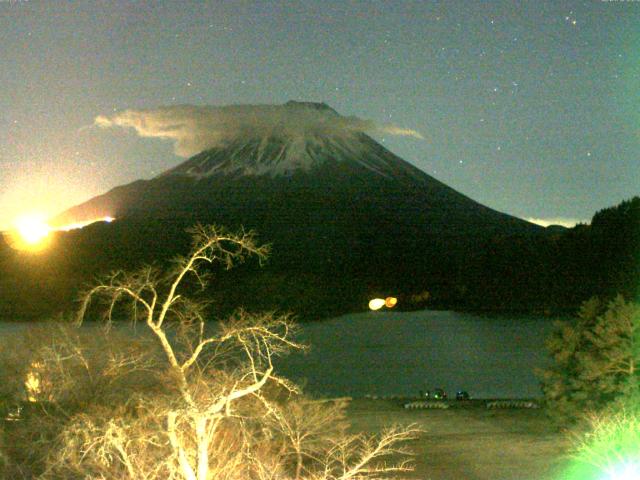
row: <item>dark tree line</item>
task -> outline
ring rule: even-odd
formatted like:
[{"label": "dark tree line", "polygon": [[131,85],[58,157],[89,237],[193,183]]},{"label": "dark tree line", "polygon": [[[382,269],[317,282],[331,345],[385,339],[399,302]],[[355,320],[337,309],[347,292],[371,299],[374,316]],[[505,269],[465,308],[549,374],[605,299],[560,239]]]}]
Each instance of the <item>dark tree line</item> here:
[{"label": "dark tree line", "polygon": [[478,286],[470,299],[472,309],[497,308],[531,311],[554,313],[564,311],[574,313],[581,303],[594,296],[613,298],[617,293],[630,300],[638,298],[640,291],[640,204],[640,197],[635,197],[616,206],[597,212],[589,225],[580,224],[573,228],[564,230],[551,229],[547,235],[526,238],[505,236],[493,238],[478,249],[474,257],[469,283]]}]

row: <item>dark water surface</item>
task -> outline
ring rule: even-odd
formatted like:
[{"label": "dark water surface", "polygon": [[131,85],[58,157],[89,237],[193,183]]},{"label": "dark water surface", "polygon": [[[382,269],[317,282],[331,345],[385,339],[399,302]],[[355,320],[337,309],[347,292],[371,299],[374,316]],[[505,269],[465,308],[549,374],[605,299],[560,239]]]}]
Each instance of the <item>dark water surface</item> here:
[{"label": "dark water surface", "polygon": [[[366,395],[387,396],[397,395],[408,396],[439,387],[444,388],[452,397],[458,389],[467,390],[474,398],[528,398],[542,395],[533,369],[545,366],[549,362],[543,343],[553,326],[552,320],[532,317],[484,317],[448,311],[392,312],[386,311],[347,315],[324,321],[302,325],[298,339],[311,347],[307,353],[296,353],[276,360],[276,370],[282,375],[303,384],[308,393],[325,396],[346,396],[361,397]],[[19,334],[30,325],[0,321],[0,335],[11,344],[11,337]],[[145,334],[144,324],[137,327],[138,334]],[[95,324],[88,324],[85,328],[96,328]]]},{"label": "dark water surface", "polygon": [[280,373],[295,380],[304,380],[308,392],[316,394],[360,397],[366,395],[416,395],[420,392],[439,387],[443,388],[451,395],[461,388],[477,398],[520,398],[541,396],[541,390],[533,369],[545,366],[549,360],[544,347],[544,340],[553,328],[553,321],[545,318],[523,317],[484,317],[448,311],[392,312],[387,311],[348,315],[325,321],[303,325],[300,338],[312,348],[305,354],[295,354],[278,361]]}]

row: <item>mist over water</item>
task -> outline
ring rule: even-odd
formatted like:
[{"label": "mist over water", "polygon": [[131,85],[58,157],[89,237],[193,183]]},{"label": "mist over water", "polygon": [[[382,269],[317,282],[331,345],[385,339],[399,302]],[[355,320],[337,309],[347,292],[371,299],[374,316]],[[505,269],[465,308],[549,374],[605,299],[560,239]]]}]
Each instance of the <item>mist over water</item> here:
[{"label": "mist over water", "polygon": [[543,367],[550,362],[543,343],[553,328],[553,320],[533,317],[486,317],[447,311],[393,312],[386,311],[348,315],[322,322],[302,325],[300,339],[312,347],[305,355],[297,353],[279,360],[280,373],[292,379],[304,382],[307,393],[332,396],[347,395],[357,397],[368,395],[417,395],[422,391],[444,388],[451,398],[457,390],[466,390],[474,398],[525,398],[541,396],[540,386],[533,369]]}]

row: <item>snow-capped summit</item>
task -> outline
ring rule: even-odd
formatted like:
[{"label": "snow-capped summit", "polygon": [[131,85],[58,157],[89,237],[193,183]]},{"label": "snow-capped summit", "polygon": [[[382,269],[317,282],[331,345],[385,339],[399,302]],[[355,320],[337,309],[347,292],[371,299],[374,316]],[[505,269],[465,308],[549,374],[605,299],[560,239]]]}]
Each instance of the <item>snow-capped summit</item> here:
[{"label": "snow-capped summit", "polygon": [[274,110],[257,110],[255,115],[237,127],[234,134],[227,134],[219,140],[217,145],[198,154],[159,176],[183,175],[198,179],[214,175],[251,175],[288,176],[297,171],[307,172],[327,162],[354,163],[380,175],[388,176],[393,174],[393,166],[386,152],[362,131],[364,122],[353,117],[344,117],[324,103],[290,101]]},{"label": "snow-capped summit", "polygon": [[290,176],[297,171],[307,172],[326,163],[351,163],[359,165],[377,174],[389,177],[393,174],[393,166],[383,151],[371,147],[372,140],[363,134],[354,134],[342,136],[326,136],[310,133],[305,136],[290,136],[275,132],[261,137],[239,137],[220,146],[204,151],[160,176],[168,176],[183,175],[199,179],[214,175]]},{"label": "snow-capped summit", "polygon": [[403,235],[427,237],[437,233],[458,236],[463,231],[529,230],[535,227],[526,222],[483,206],[451,188],[398,157],[364,132],[375,129],[371,123],[355,117],[343,116],[324,103],[290,101],[283,105],[213,107],[205,111],[183,106],[179,112],[182,123],[167,123],[166,128],[178,128],[184,137],[185,112],[202,120],[195,127],[195,133],[203,138],[202,143],[192,142],[186,146],[209,145],[205,149],[173,168],[149,180],[141,180],[119,187],[70,209],[57,218],[55,223],[64,224],[109,216],[117,218],[187,218],[202,222],[242,224],[266,232],[281,231],[283,236],[294,229],[309,231],[322,228],[314,223],[320,221],[342,224],[355,231],[361,226],[368,236],[373,229],[394,238]]}]

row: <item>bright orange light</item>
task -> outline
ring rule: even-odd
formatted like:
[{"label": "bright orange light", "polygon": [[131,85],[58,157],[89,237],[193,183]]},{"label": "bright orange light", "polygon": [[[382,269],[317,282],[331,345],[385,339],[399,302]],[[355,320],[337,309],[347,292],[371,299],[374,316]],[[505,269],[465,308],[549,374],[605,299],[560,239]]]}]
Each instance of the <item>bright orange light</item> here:
[{"label": "bright orange light", "polygon": [[15,229],[25,243],[29,245],[35,245],[39,243],[49,235],[51,229],[43,218],[38,215],[29,215],[17,219],[15,223]]},{"label": "bright orange light", "polygon": [[73,223],[58,227],[51,227],[46,221],[44,216],[39,214],[32,214],[22,216],[15,220],[12,229],[4,233],[5,238],[10,246],[14,249],[33,252],[39,252],[49,245],[52,232],[67,232],[72,230],[84,228],[86,226],[98,222],[103,222],[110,223],[114,221],[114,217],[108,216],[81,222]]},{"label": "bright orange light", "polygon": [[14,225],[12,230],[6,234],[7,239],[10,246],[15,249],[36,252],[43,250],[48,245],[52,229],[45,221],[44,216],[36,214],[31,214],[22,216],[15,220]]},{"label": "bright orange light", "polygon": [[375,298],[369,301],[369,309],[375,311],[381,309],[382,307],[393,308],[397,303],[397,297],[386,297],[385,299],[379,298]]},{"label": "bright orange light", "polygon": [[375,298],[370,301],[368,305],[370,310],[378,310],[384,306],[385,306],[385,299]]}]

